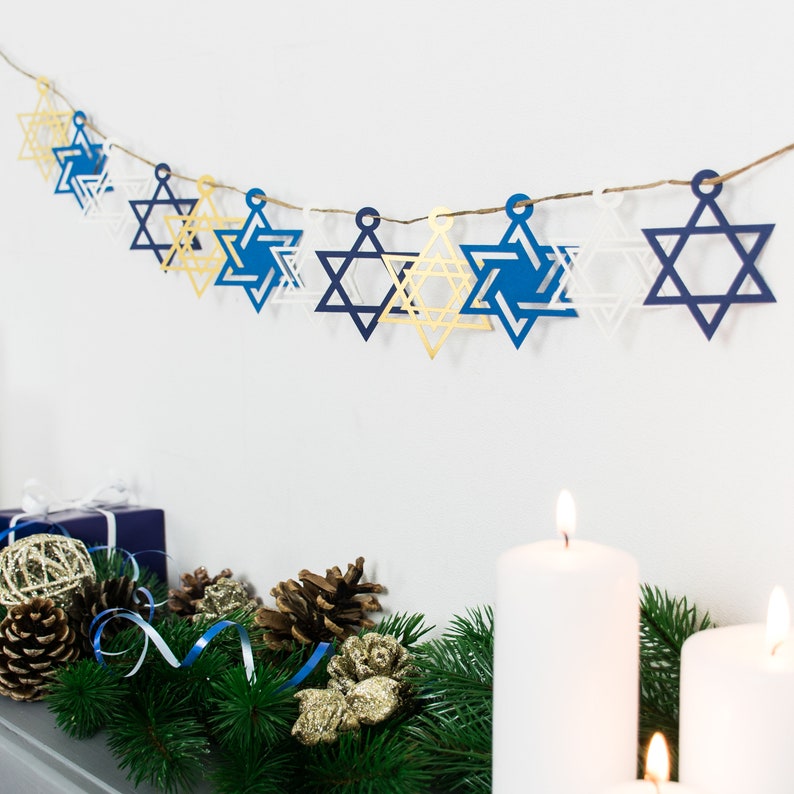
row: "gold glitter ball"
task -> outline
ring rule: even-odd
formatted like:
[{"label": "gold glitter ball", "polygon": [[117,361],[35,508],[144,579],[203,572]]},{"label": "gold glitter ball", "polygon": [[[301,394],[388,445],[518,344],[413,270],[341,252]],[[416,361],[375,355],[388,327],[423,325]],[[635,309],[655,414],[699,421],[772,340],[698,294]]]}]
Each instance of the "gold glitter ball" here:
[{"label": "gold glitter ball", "polygon": [[299,708],[300,714],[291,731],[292,735],[304,745],[313,746],[322,743],[332,744],[336,741],[340,732],[359,729],[360,725],[348,707],[344,697],[341,693],[325,689],[307,689],[298,692],[295,696],[300,701]]},{"label": "gold glitter ball", "polygon": [[330,676],[329,687],[347,694],[357,682],[376,676],[384,676],[402,683],[403,692],[409,688],[407,679],[416,673],[410,654],[392,635],[384,635],[374,632],[370,632],[362,636],[354,636],[347,639],[342,645],[339,653],[330,660],[327,668]]},{"label": "gold glitter ball", "polygon": [[95,580],[95,571],[90,556],[84,543],[77,539],[48,534],[37,534],[18,540],[0,552],[0,604],[11,606],[38,596],[52,599],[58,607],[65,608],[69,606],[74,592],[81,587],[85,579]]},{"label": "gold glitter ball", "polygon": [[259,605],[255,599],[250,598],[246,586],[237,580],[222,577],[214,584],[206,586],[203,597],[196,606],[196,616],[208,620],[220,620],[236,610],[246,608],[252,610],[256,609]]},{"label": "gold glitter ball", "polygon": [[349,709],[360,723],[368,725],[375,725],[387,719],[397,712],[402,705],[402,699],[400,695],[400,684],[395,680],[382,676],[374,676],[356,683],[345,696],[345,700]]}]

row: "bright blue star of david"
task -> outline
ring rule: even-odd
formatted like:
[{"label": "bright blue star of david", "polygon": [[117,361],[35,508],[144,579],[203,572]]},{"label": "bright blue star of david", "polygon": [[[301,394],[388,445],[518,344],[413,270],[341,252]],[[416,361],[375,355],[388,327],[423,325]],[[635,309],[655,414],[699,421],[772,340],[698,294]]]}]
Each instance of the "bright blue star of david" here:
[{"label": "bright blue star of david", "polygon": [[[155,175],[158,184],[151,198],[147,200],[139,199],[128,201],[139,226],[130,245],[130,250],[152,250],[162,266],[166,255],[173,247],[173,239],[164,234],[160,241],[156,240],[149,225],[154,209],[163,209],[168,212],[173,209],[176,216],[189,216],[199,199],[178,199],[168,184],[170,176],[170,167],[165,163],[160,163],[155,168]],[[192,250],[201,250],[201,245],[197,235],[191,239]]]},{"label": "bright blue star of david", "polygon": [[52,151],[57,163],[61,169],[54,192],[59,193],[71,193],[82,209],[83,205],[83,192],[76,180],[78,176],[86,177],[91,176],[99,177],[102,172],[106,157],[102,144],[95,144],[91,142],[84,128],[86,117],[82,111],[76,111],[73,116],[73,123],[76,129],[71,143],[67,146],[53,147]]},{"label": "bright blue star of david", "polygon": [[[417,257],[417,253],[386,252],[375,233],[380,221],[378,210],[370,207],[360,209],[356,216],[356,223],[361,232],[349,251],[317,251],[316,253],[330,279],[331,283],[315,308],[316,312],[337,312],[349,314],[362,337],[367,342],[379,324],[378,320],[397,289],[389,276],[382,258],[384,254],[397,258],[402,257]],[[351,266],[361,261],[369,261],[381,267],[388,278],[389,286],[379,303],[354,303],[343,282],[346,275]],[[336,269],[331,260],[342,260]],[[342,303],[333,303],[335,294]],[[403,313],[403,309],[394,309],[394,313]],[[363,250],[369,244],[373,250]]]},{"label": "bright blue star of david", "polygon": [[[710,341],[731,304],[776,302],[774,296],[755,265],[756,260],[774,228],[774,224],[731,225],[715,201],[724,186],[719,183],[709,187],[702,185],[703,181],[718,176],[717,172],[707,169],[696,173],[691,182],[692,192],[700,200],[685,227],[649,228],[642,230],[653,251],[663,267],[645,300],[645,305],[686,305],[706,336]],[[732,282],[724,294],[693,294],[675,269],[676,262],[690,238],[698,235],[724,235],[735,251],[741,264]],[[716,225],[698,225],[708,208],[716,220]],[[664,251],[661,238],[677,238],[669,253]],[[717,306],[710,320],[700,307]],[[671,287],[677,294],[660,294]],[[738,292],[749,287],[753,292]],[[740,237],[748,242],[748,248]]]},{"label": "bright blue star of david", "polygon": [[482,314],[498,316],[515,347],[519,348],[538,318],[543,316],[570,317],[577,316],[576,309],[563,305],[570,302],[561,286],[569,256],[564,246],[558,248],[565,260],[561,262],[552,246],[539,244],[526,222],[534,210],[533,204],[517,207],[516,203],[529,199],[525,194],[515,194],[507,200],[505,210],[512,222],[498,245],[460,245],[461,249],[476,277],[474,286],[460,310],[461,314]]},{"label": "bright blue star of david", "polygon": [[276,230],[271,227],[262,210],[266,202],[262,189],[255,188],[247,192],[246,201],[251,211],[242,228],[233,230],[214,230],[214,234],[227,257],[215,282],[215,286],[234,286],[243,287],[256,311],[260,312],[269,295],[279,283],[279,278],[284,273],[282,255],[292,253],[301,235],[302,230]]}]

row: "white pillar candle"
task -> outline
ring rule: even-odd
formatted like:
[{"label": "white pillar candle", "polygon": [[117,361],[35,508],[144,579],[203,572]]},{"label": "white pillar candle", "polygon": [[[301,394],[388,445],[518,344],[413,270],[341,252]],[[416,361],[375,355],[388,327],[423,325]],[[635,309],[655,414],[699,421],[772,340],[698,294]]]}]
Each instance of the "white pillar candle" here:
[{"label": "white pillar candle", "polygon": [[787,604],[781,590],[776,589],[771,600],[767,625],[751,624],[704,630],[687,639],[682,649],[680,735],[680,779],[710,794],[792,794],[794,783],[790,758],[794,724],[794,641],[789,632]]},{"label": "white pillar candle", "polygon": [[669,781],[669,755],[665,739],[661,733],[655,733],[650,741],[647,755],[645,779],[632,781],[609,789],[605,794],[698,794],[695,788],[678,783]]},{"label": "white pillar candle", "polygon": [[639,596],[637,563],[628,553],[602,545],[572,538],[575,520],[573,501],[565,491],[558,502],[558,529],[563,538],[522,545],[503,553],[498,560],[495,629],[493,745],[493,791],[499,794],[534,792],[541,794],[590,794],[635,776],[638,714]]}]

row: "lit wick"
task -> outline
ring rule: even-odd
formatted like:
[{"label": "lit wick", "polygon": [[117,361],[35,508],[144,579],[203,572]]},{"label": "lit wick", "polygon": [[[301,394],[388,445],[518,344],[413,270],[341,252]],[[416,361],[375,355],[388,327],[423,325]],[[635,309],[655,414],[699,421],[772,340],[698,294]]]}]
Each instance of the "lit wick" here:
[{"label": "lit wick", "polygon": [[574,534],[576,521],[576,510],[574,500],[569,490],[563,489],[558,496],[556,520],[557,532],[563,537],[566,550],[569,546],[570,540],[570,536]]},{"label": "lit wick", "polygon": [[659,731],[653,734],[649,745],[646,758],[646,768],[644,779],[653,783],[656,790],[657,794],[661,794],[661,788],[660,783],[669,781],[669,754],[665,738]]}]

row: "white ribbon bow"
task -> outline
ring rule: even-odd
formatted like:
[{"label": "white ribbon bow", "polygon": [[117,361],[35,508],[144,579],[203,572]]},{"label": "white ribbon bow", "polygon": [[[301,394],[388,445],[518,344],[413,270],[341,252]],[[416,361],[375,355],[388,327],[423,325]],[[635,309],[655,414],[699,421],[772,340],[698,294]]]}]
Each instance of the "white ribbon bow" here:
[{"label": "white ribbon bow", "polygon": [[[126,505],[130,503],[132,495],[123,480],[117,478],[100,484],[83,497],[73,500],[62,499],[52,490],[36,479],[28,479],[24,485],[21,505],[23,512],[12,517],[8,527],[12,529],[21,521],[36,520],[46,520],[50,514],[70,510],[94,511],[103,515],[107,522],[107,545],[112,548],[116,546],[116,518],[109,509]],[[14,531],[8,534],[8,544],[14,543]]]}]

